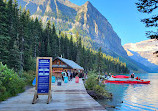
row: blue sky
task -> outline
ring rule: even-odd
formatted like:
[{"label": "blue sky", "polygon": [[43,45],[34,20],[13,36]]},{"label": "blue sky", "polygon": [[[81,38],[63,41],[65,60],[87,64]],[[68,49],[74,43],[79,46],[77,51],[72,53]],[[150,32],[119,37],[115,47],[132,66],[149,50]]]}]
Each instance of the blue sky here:
[{"label": "blue sky", "polygon": [[[142,19],[149,16],[149,15],[138,12],[135,4],[137,0],[89,0],[92,4],[95,7],[99,10],[110,23],[112,26],[114,30],[118,35],[121,39],[122,46],[123,45],[127,43],[134,43],[149,39],[145,36],[145,31],[146,31],[150,30],[144,26],[146,25],[139,21]],[[87,0],[68,0],[75,4],[80,5],[84,4]]]}]

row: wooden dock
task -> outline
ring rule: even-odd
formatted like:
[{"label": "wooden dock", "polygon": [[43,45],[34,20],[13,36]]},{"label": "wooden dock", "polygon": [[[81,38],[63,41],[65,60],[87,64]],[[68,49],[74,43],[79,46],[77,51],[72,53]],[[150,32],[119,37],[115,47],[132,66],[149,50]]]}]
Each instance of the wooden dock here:
[{"label": "wooden dock", "polygon": [[34,95],[35,88],[31,88],[22,93],[15,97],[10,98],[7,100],[0,103],[0,111],[105,111],[105,109],[97,102],[90,96],[87,93],[82,80],[80,78],[79,83],[75,83],[74,78],[73,81],[68,82],[70,83],[64,83],[63,81],[61,86],[57,86],[57,83],[52,83],[52,102],[51,100],[50,104],[46,104],[48,96],[44,95],[40,95],[38,100],[36,104],[32,104],[32,100]]}]

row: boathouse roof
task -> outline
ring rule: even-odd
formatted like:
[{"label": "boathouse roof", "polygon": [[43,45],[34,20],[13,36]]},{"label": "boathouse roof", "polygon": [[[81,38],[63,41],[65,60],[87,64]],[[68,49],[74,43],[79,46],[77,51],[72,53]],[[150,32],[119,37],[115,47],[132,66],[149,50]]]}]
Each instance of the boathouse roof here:
[{"label": "boathouse roof", "polygon": [[57,59],[61,60],[63,62],[69,66],[73,69],[76,69],[83,70],[85,69],[73,61],[71,60],[59,57],[56,57],[53,61]]}]

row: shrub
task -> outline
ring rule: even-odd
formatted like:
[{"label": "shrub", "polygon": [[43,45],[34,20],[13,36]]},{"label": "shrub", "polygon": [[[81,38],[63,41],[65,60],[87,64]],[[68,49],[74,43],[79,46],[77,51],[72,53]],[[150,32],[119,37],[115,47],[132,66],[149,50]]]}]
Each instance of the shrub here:
[{"label": "shrub", "polygon": [[4,100],[9,97],[14,96],[19,93],[25,90],[24,89],[25,84],[24,79],[19,77],[17,73],[14,72],[14,70],[10,69],[7,68],[7,65],[2,65],[4,64],[0,63],[0,101]]},{"label": "shrub", "polygon": [[35,76],[35,71],[27,71],[29,72],[24,72],[22,75],[22,77],[27,85],[32,85],[32,81],[34,80]]},{"label": "shrub", "polygon": [[99,95],[101,95],[105,97],[109,98],[110,94],[104,89],[104,87],[99,86],[101,85],[97,85],[94,87],[94,91]]},{"label": "shrub", "polygon": [[[108,93],[105,89],[105,85],[100,83],[100,85],[98,79],[98,78],[95,72],[89,72],[88,77],[88,78],[85,83],[85,86],[88,91],[88,93],[94,98],[98,98],[96,99],[101,98],[99,99],[103,98],[101,99],[106,98],[111,98],[112,97],[110,93]],[[89,91],[90,90],[92,91]]]},{"label": "shrub", "polygon": [[85,83],[85,86],[87,90],[93,90],[96,84],[97,86],[98,82],[99,81],[97,81],[95,76],[89,76]]}]

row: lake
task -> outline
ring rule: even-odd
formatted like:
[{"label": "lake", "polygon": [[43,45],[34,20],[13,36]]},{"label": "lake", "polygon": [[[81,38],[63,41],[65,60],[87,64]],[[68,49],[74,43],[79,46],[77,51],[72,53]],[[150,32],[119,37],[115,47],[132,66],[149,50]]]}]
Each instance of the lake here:
[{"label": "lake", "polygon": [[[101,100],[98,102],[104,105],[105,104],[114,106],[117,108],[107,108],[107,110],[111,111],[115,111],[119,110],[124,111],[132,111],[130,110],[139,111],[157,111],[158,109],[158,73],[148,73],[146,74],[135,74],[135,77],[137,77],[137,76],[144,80],[150,80],[150,84],[113,84],[107,83],[106,86],[105,86],[108,91],[113,94],[113,99],[111,100]],[[123,100],[123,104],[122,102]]]}]

